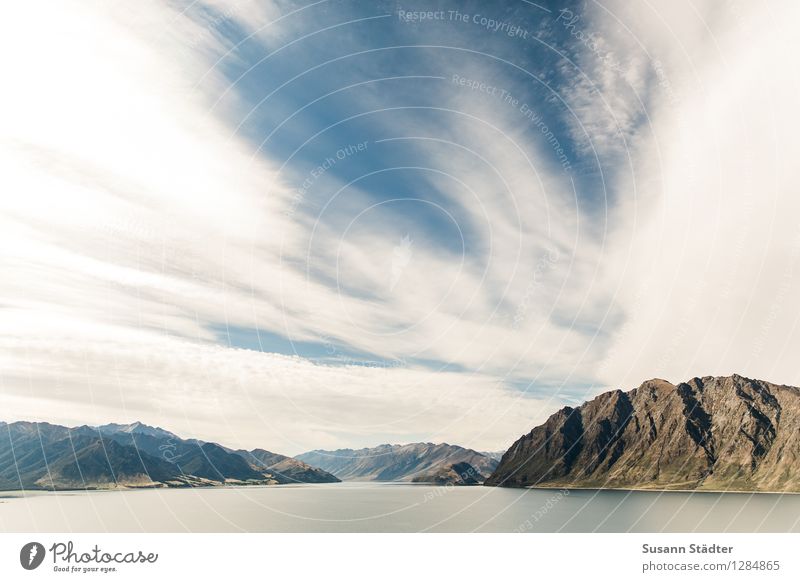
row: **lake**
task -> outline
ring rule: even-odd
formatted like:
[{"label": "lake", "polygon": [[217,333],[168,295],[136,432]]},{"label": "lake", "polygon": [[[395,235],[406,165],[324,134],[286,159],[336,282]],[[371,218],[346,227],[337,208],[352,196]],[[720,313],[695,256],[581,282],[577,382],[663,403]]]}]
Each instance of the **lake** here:
[{"label": "lake", "polygon": [[478,487],[441,487],[409,484],[343,483],[319,485],[120,491],[64,492],[0,492],[0,532],[423,532],[800,532],[800,495],[720,493],[528,490]]}]

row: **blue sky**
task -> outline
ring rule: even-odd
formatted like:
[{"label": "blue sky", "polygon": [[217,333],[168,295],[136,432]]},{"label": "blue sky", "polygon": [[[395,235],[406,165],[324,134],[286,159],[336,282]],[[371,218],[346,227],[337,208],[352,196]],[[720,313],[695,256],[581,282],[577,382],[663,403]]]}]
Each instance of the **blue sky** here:
[{"label": "blue sky", "polygon": [[381,442],[448,441],[483,450],[500,450],[564,404],[575,404],[611,387],[631,388],[654,376],[679,381],[699,375],[739,373],[784,383],[800,382],[788,355],[800,345],[796,310],[798,248],[796,181],[790,162],[797,152],[795,45],[791,2],[720,9],[711,0],[653,7],[643,2],[293,2],[255,0],[89,4],[67,0],[55,7],[33,1],[10,7],[2,48],[8,85],[2,109],[0,240],[3,249],[0,288],[0,394],[7,419],[37,419],[70,424],[143,421],[194,437],[292,454],[315,448],[374,446]]},{"label": "blue sky", "polygon": [[[226,95],[236,94],[246,112],[237,125],[237,133],[250,141],[261,156],[281,162],[280,175],[303,196],[295,208],[299,220],[316,221],[337,233],[368,236],[377,225],[390,240],[408,236],[416,247],[438,253],[446,260],[480,265],[492,260],[485,226],[472,215],[473,199],[487,194],[472,192],[464,169],[479,163],[489,173],[492,150],[496,143],[511,142],[536,152],[534,172],[548,172],[550,180],[576,188],[575,211],[600,234],[613,193],[599,177],[600,161],[613,158],[615,148],[624,142],[623,135],[613,136],[601,152],[583,146],[588,134],[576,135],[571,126],[581,121],[557,89],[570,83],[564,77],[586,75],[574,60],[577,51],[570,33],[581,10],[579,6],[523,6],[452,3],[412,6],[395,3],[336,2],[301,11],[254,33],[210,11],[206,16],[232,49],[216,66],[227,78]],[[314,278],[359,298],[380,302],[380,296],[349,284],[345,277],[331,278],[316,265],[331,259],[310,240],[306,256],[296,260]],[[263,350],[314,357],[329,350],[323,341],[293,341],[291,330],[279,330],[261,342]],[[582,321],[581,314],[551,313],[551,324],[576,329],[593,338],[600,322]],[[552,227],[549,217],[529,215],[530,228],[546,239]],[[292,41],[264,42],[259,35],[277,26],[292,33]],[[506,300],[501,288],[496,291],[496,315],[512,316],[517,306]],[[366,361],[382,358],[330,337],[340,352],[361,354]],[[225,337],[232,345],[251,348],[254,330]],[[459,134],[465,127],[481,135],[483,143],[461,143]],[[509,193],[501,174],[489,180],[487,189]],[[535,261],[541,247],[522,250],[521,259]],[[431,151],[448,160],[445,164],[431,165]],[[426,19],[406,23],[423,9]],[[364,144],[364,149],[351,154],[354,144]],[[488,118],[483,113],[488,109],[499,113]],[[437,368],[451,363],[434,359]],[[502,32],[514,25],[513,37]],[[613,165],[606,164],[605,173],[613,173]],[[312,174],[323,165],[320,177]],[[493,128],[497,116],[503,121]]]}]

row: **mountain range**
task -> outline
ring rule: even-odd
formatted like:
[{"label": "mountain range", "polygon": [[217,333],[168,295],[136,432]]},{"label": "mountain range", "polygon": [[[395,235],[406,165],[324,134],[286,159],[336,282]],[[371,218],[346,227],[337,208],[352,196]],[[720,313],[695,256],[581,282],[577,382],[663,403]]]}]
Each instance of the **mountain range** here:
[{"label": "mountain range", "polygon": [[409,481],[427,475],[434,481],[436,472],[441,469],[447,470],[457,463],[468,463],[479,476],[490,475],[498,465],[498,461],[482,453],[455,445],[426,443],[413,443],[404,445],[392,445],[386,444],[371,448],[357,449],[341,449],[332,451],[316,450],[298,455],[296,458],[309,464],[319,467],[343,480],[350,481]]},{"label": "mountain range", "polygon": [[606,392],[576,408],[564,407],[542,424],[517,440],[503,456],[496,470],[487,481],[486,485],[647,489],[683,489],[753,491],[800,491],[800,389],[734,375],[729,377],[702,377],[675,385],[665,380],[653,379],[628,392],[617,390]]},{"label": "mountain range", "polygon": [[[482,453],[449,444],[416,443],[405,445],[383,445],[369,449],[308,452],[295,458],[261,449],[231,449],[215,443],[192,439],[183,439],[165,429],[140,423],[69,427],[40,422],[0,422],[0,490],[45,489],[49,490],[201,486],[306,483],[333,483],[342,480],[408,481],[470,485],[482,482],[497,466],[498,461]],[[312,466],[316,459],[325,467]]]},{"label": "mountain range", "polygon": [[218,444],[191,439],[185,440],[166,430],[148,426],[138,422],[126,425],[110,424],[97,427],[82,426],[73,428],[37,422],[0,423],[0,490],[33,489],[86,489],[132,487],[174,487],[243,484],[331,483],[340,481],[335,476],[297,460],[261,449],[233,451]]},{"label": "mountain range", "polygon": [[493,486],[760,491],[800,491],[800,389],[734,375],[727,377],[703,377],[676,384],[660,379],[649,380],[631,391],[610,390],[577,407],[565,407],[515,442],[501,457],[446,443],[386,444],[371,448],[309,451],[294,458],[262,449],[234,450],[212,442],[181,438],[168,430],[139,423],[68,427],[39,422],[0,422],[0,490],[35,489],[78,489],[308,483],[332,483],[341,481],[399,481],[445,485],[474,485],[482,483]]}]

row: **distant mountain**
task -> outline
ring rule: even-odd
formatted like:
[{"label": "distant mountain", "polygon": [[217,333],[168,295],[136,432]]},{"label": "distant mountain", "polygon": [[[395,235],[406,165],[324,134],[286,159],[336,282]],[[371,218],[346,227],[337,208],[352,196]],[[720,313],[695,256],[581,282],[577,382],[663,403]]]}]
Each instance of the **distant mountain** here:
[{"label": "distant mountain", "polygon": [[226,484],[269,484],[338,482],[337,478],[323,471],[286,457],[258,449],[259,454],[271,455],[278,460],[268,466],[245,451],[252,459],[213,443],[181,439],[169,431],[137,423],[125,425],[111,424],[95,427],[84,426],[71,428],[45,423],[17,422],[8,424],[0,421],[0,490],[33,489],[80,489],[89,488],[212,486]]},{"label": "distant mountain", "polygon": [[497,461],[473,450],[449,444],[414,443],[405,445],[381,445],[377,447],[356,450],[350,449],[341,449],[333,451],[316,450],[301,454],[295,458],[329,472],[342,480],[367,481],[410,481],[416,476],[433,472],[444,467],[449,467],[455,463],[466,462],[482,474],[488,475],[497,467]]},{"label": "distant mountain", "polygon": [[628,392],[616,391],[607,392],[576,408],[565,407],[512,445],[486,485],[516,486],[601,487],[656,489],[695,489],[749,491],[800,491],[800,389],[733,375],[729,377],[702,377],[676,385],[655,378]]},{"label": "distant mountain", "polygon": [[144,435],[161,439],[179,439],[176,435],[159,427],[152,427],[137,421],[130,424],[122,424],[112,423],[96,427],[99,432],[111,434],[127,434]]},{"label": "distant mountain", "polygon": [[286,456],[274,453],[261,449],[255,449],[251,451],[240,450],[235,451],[252,465],[266,471],[281,483],[332,483],[341,481],[337,477],[321,469],[309,465],[299,460]]},{"label": "distant mountain", "polygon": [[473,466],[465,462],[454,463],[454,464],[441,466],[429,472],[419,474],[412,479],[412,482],[419,483],[429,483],[437,485],[479,485],[485,481],[485,476],[481,475]]},{"label": "distant mountain", "polygon": [[501,451],[480,451],[481,454],[495,460],[499,462],[505,452],[505,450]]}]

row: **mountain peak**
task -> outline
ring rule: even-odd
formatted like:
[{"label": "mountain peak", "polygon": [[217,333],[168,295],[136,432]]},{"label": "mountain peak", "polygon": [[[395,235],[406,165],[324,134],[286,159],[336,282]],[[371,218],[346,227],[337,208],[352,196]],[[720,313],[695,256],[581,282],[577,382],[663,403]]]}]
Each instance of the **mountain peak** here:
[{"label": "mountain peak", "polygon": [[758,491],[800,491],[800,475],[792,464],[800,455],[800,442],[795,438],[800,430],[800,390],[734,374],[730,376],[696,378],[675,384],[659,379],[649,380],[629,392],[613,391],[604,393],[574,409],[571,414],[556,413],[513,444],[487,483],[491,485],[651,489],[702,489]]},{"label": "mountain peak", "polygon": [[116,434],[120,433],[129,434],[142,434],[159,438],[167,438],[178,439],[177,435],[164,429],[147,425],[138,420],[128,424],[110,423],[94,427],[100,432],[108,434]]}]

